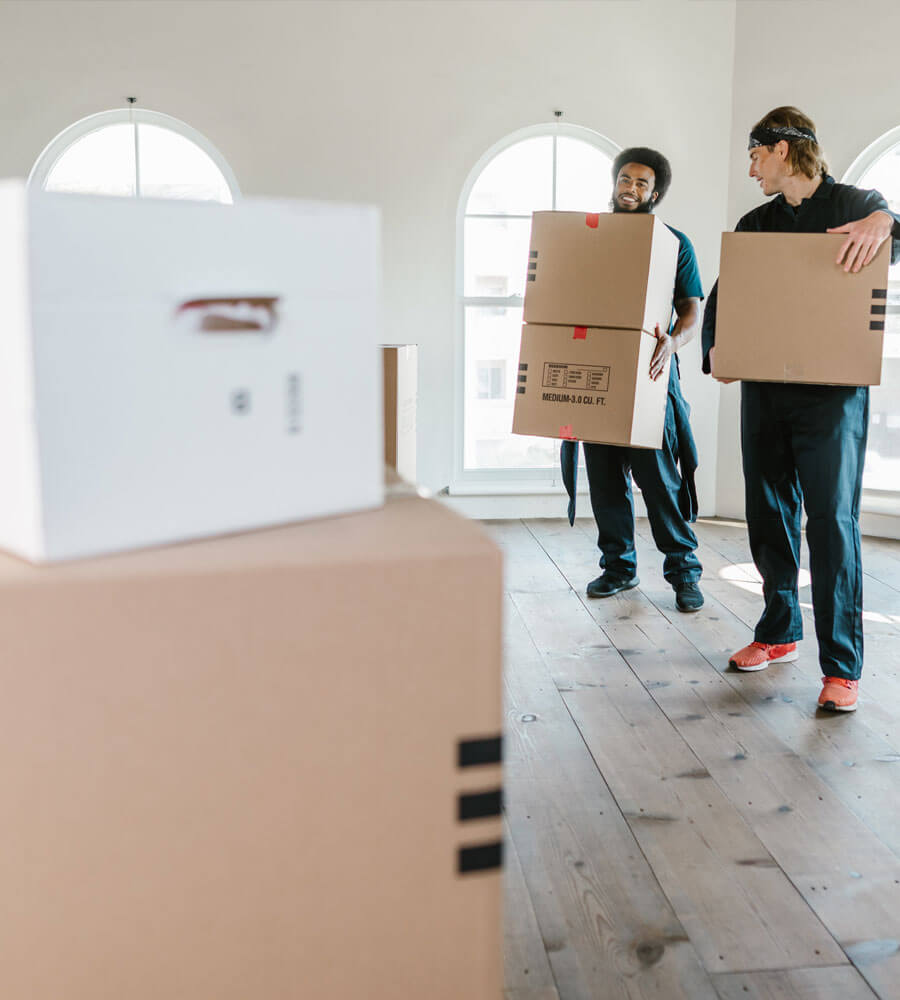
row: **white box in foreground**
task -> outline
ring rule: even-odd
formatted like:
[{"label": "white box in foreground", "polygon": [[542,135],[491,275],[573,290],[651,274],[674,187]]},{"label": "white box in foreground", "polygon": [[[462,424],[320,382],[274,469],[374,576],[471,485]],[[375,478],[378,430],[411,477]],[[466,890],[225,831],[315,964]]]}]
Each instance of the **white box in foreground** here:
[{"label": "white box in foreground", "polygon": [[34,561],[65,559],[230,532],[378,506],[383,500],[381,381],[376,329],[378,216],[369,206],[247,199],[236,206],[29,193],[21,181],[0,182],[0,299],[4,305],[0,343],[0,546]]}]

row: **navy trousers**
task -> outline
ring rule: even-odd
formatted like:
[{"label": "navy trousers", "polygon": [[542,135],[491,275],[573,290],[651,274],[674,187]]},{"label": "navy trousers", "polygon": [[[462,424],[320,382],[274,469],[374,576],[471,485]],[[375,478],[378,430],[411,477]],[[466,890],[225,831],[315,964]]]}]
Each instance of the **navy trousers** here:
[{"label": "navy trousers", "polygon": [[636,574],[637,564],[634,542],[635,532],[633,499],[631,476],[642,491],[655,544],[664,555],[664,576],[673,587],[683,582],[695,582],[701,578],[702,567],[695,553],[697,540],[679,501],[683,481],[678,465],[679,444],[673,401],[682,401],[677,366],[672,360],[663,445],[659,450],[631,448],[588,443],[583,444],[592,507],[598,531],[598,546],[601,552],[600,566],[615,577],[630,578]]},{"label": "navy trousers", "polygon": [[858,679],[863,664],[862,585],[859,510],[869,416],[869,388],[790,385],[746,382],[742,384],[742,445],[748,530],[753,559],[763,579],[765,608],[754,633],[756,641],[772,644],[797,641],[803,634],[798,592],[798,575],[801,532],[801,504],[806,509],[813,609],[823,675]]}]

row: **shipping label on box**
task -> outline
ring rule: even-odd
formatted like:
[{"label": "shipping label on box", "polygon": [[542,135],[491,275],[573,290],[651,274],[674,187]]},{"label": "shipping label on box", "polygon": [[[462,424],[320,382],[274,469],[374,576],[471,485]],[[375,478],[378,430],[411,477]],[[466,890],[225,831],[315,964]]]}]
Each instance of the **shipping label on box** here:
[{"label": "shipping label on box", "polygon": [[643,329],[652,334],[657,323],[665,333],[670,325],[679,242],[673,233],[652,214],[553,212],[536,212],[533,216],[523,319],[528,323],[632,329]]},{"label": "shipping label on box", "polygon": [[0,286],[7,319],[0,345],[0,459],[8,482],[0,507],[0,546],[37,561],[71,558],[376,507],[383,499],[381,382],[377,342],[377,211],[367,206],[246,199],[233,206],[167,200],[28,193],[23,182],[0,183]]},{"label": "shipping label on box", "polygon": [[649,369],[657,338],[639,330],[604,329],[527,324],[523,327],[512,433],[655,449],[662,446],[668,387],[669,365],[655,382],[649,378]]},{"label": "shipping label on box", "polygon": [[724,233],[722,239],[714,360],[715,376],[742,380],[844,385],[876,385],[880,383],[891,241],[883,243],[872,262],[857,274],[847,273],[835,261],[845,236],[838,234]]}]

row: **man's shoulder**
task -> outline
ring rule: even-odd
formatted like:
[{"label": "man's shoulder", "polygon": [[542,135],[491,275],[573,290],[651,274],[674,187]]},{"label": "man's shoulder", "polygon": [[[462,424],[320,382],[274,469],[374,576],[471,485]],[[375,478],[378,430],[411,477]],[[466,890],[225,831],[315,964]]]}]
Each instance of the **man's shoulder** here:
[{"label": "man's shoulder", "polygon": [[872,197],[878,198],[882,196],[877,190],[839,182],[835,182],[830,186],[831,192],[831,197],[843,201],[856,201],[867,200]]},{"label": "man's shoulder", "polygon": [[830,185],[831,193],[832,212],[840,216],[841,222],[850,222],[862,218],[876,210],[890,211],[888,203],[880,191],[873,189],[858,187],[854,185],[834,182]]},{"label": "man's shoulder", "polygon": [[737,231],[756,231],[767,228],[767,222],[773,216],[777,199],[772,199],[765,202],[744,214],[738,221],[736,228]]}]

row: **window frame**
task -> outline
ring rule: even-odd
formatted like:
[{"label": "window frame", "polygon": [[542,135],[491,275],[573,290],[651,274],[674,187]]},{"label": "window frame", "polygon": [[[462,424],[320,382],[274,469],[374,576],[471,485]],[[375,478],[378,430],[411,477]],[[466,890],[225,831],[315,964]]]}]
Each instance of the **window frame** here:
[{"label": "window frame", "polygon": [[[452,494],[495,493],[507,494],[556,492],[563,486],[559,469],[466,469],[464,462],[465,428],[465,311],[467,306],[496,306],[502,308],[520,308],[525,300],[523,296],[489,297],[466,296],[464,283],[466,207],[472,191],[485,168],[500,154],[509,148],[528,139],[548,137],[553,139],[553,161],[551,203],[555,210],[557,171],[556,142],[557,138],[573,138],[587,143],[613,160],[623,149],[606,136],[587,127],[563,123],[543,123],[522,128],[507,135],[484,152],[470,170],[462,187],[457,206],[455,287],[454,360],[453,462],[449,489]],[[531,219],[531,214],[485,215],[476,212],[470,217]]]},{"label": "window frame", "polygon": [[[843,183],[857,186],[866,172],[870,169],[884,156],[893,150],[900,148],[900,124],[884,133],[865,148],[853,161],[841,177]],[[900,489],[893,491],[865,488],[862,491],[860,507],[864,513],[887,515],[900,517]]]},{"label": "window frame", "polygon": [[[233,204],[242,198],[242,194],[236,176],[223,155],[203,134],[186,123],[170,115],[142,108],[128,107],[99,112],[85,117],[68,126],[49,142],[38,157],[28,177],[28,186],[43,189],[49,176],[57,162],[68,149],[85,136],[109,126],[118,124],[151,125],[167,129],[178,134],[200,148],[213,162],[222,174],[230,191]],[[139,183],[140,171],[138,159],[136,155],[136,197],[141,198]]]}]

